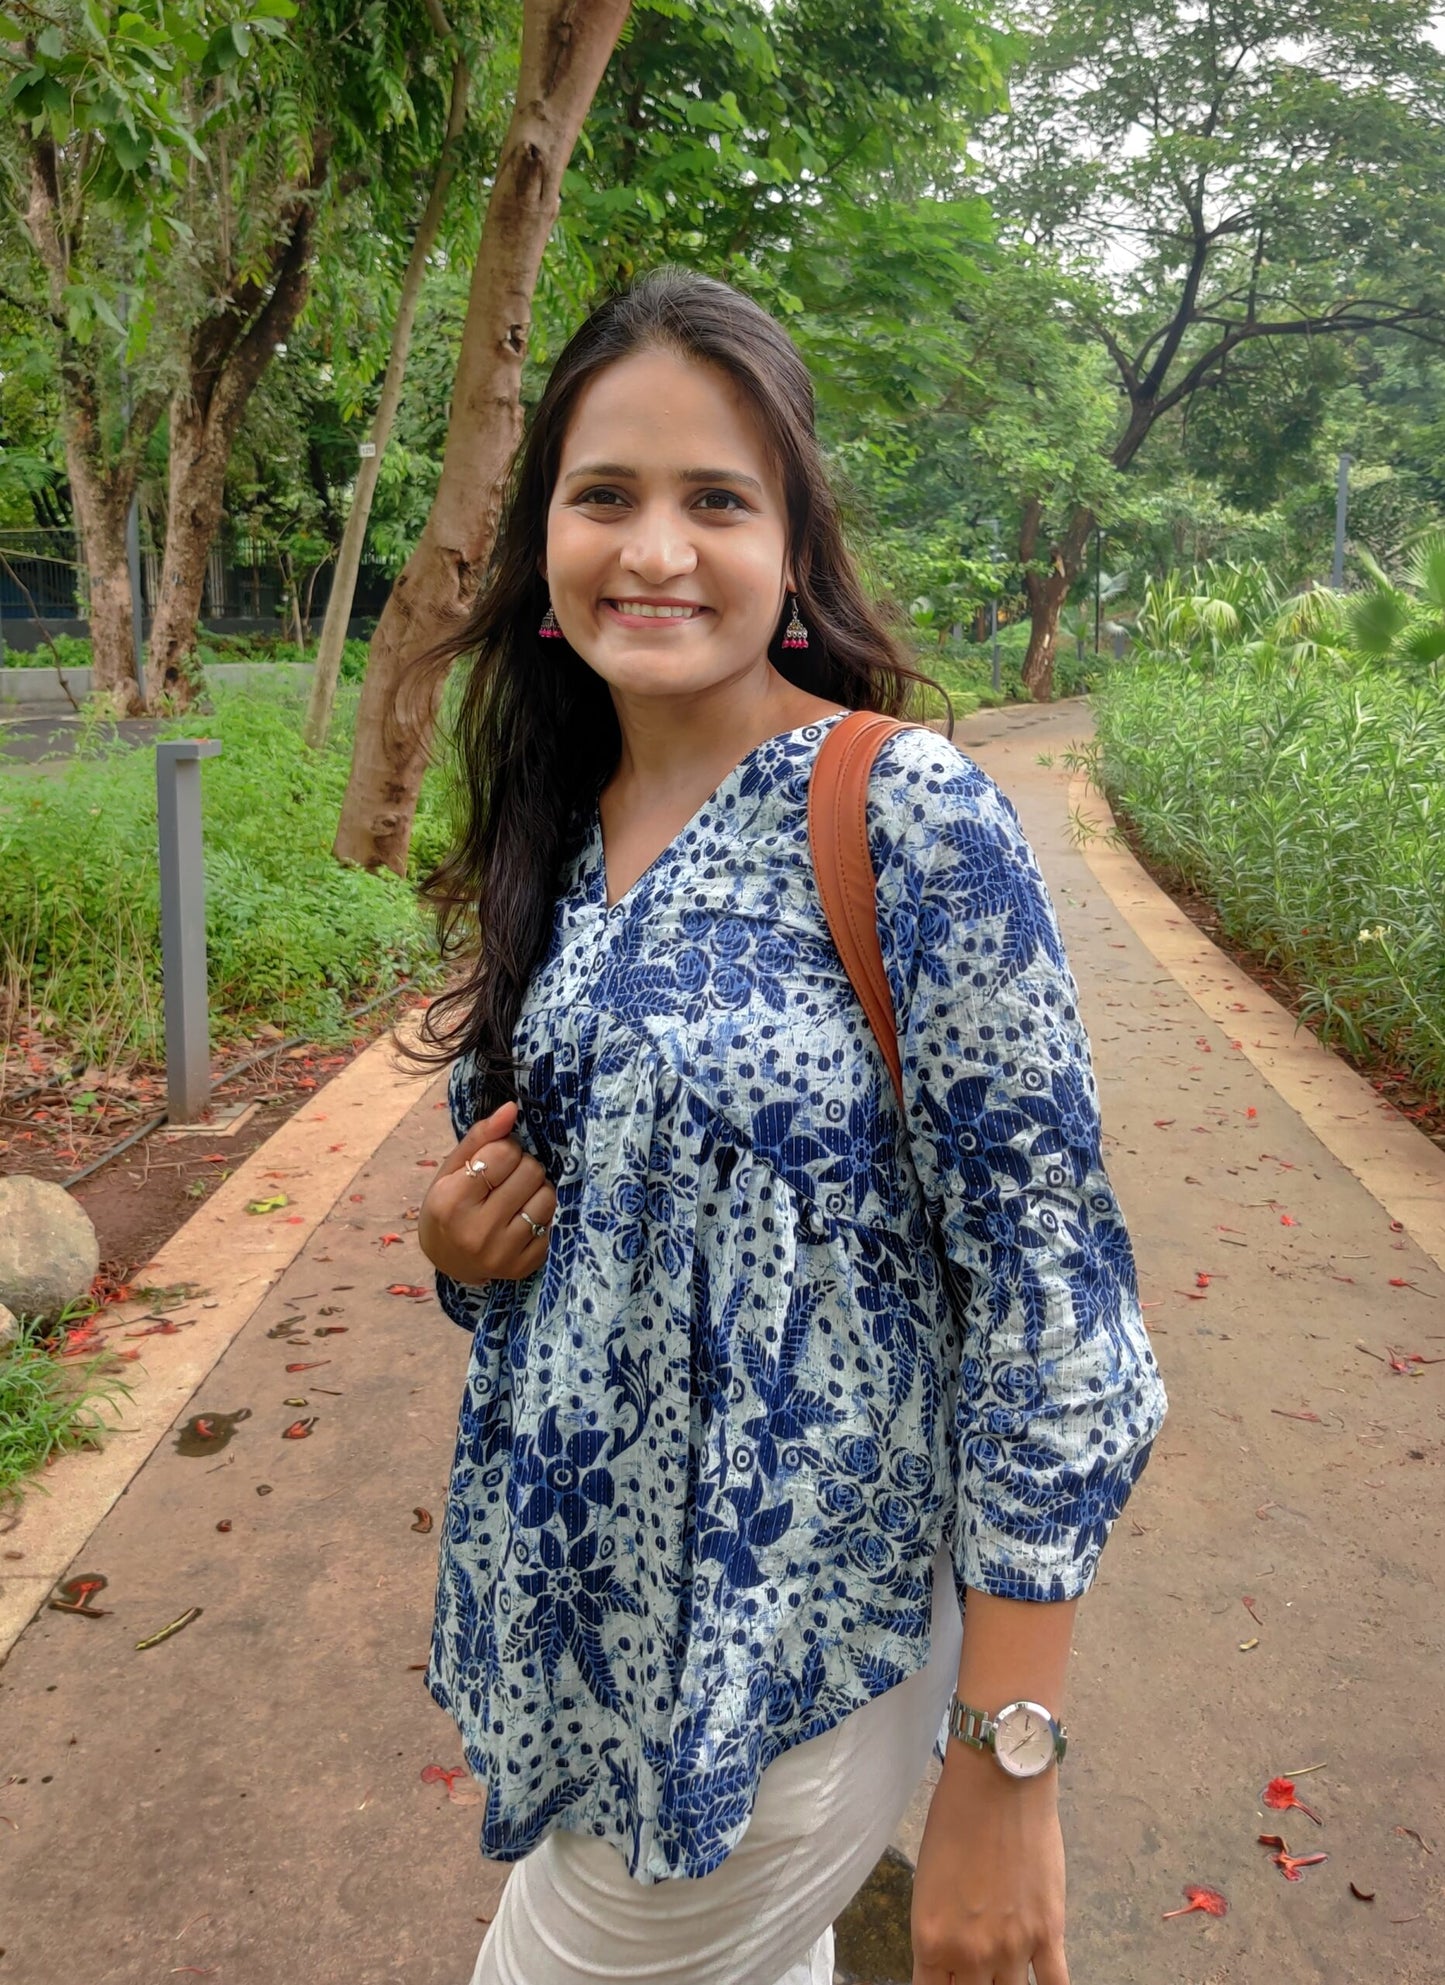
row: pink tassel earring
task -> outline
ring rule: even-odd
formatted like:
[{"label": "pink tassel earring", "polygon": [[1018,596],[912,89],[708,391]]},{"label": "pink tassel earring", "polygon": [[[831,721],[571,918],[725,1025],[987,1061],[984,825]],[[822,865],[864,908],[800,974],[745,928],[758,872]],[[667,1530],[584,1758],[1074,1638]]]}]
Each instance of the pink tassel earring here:
[{"label": "pink tassel earring", "polygon": [[809,644],[809,630],[800,618],[797,609],[796,595],[790,595],[792,606],[792,616],[784,635],[782,646],[789,649],[806,649]]},{"label": "pink tassel earring", "polygon": [[541,638],[563,638],[561,629],[556,619],[550,600],[538,631]]}]

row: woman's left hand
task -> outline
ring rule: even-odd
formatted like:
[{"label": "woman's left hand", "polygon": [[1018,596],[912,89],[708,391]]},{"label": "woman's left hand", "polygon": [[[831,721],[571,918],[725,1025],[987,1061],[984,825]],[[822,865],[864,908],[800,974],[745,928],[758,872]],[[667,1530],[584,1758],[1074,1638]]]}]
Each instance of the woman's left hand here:
[{"label": "woman's left hand", "polygon": [[913,1985],[1028,1985],[1030,1964],[1037,1985],[1069,1985],[1064,1947],[1065,1859],[1057,1806],[1057,1768],[1029,1780],[1009,1780],[990,1754],[973,1751],[949,1740],[944,1768],[932,1799],[914,1881],[912,1907]]}]

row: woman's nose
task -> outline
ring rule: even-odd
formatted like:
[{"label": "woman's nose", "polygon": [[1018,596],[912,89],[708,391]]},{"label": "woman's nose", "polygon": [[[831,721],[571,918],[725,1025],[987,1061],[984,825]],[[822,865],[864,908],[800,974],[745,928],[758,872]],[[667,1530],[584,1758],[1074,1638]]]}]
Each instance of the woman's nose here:
[{"label": "woman's nose", "polygon": [[696,548],[686,522],[673,511],[663,512],[644,510],[638,513],[621,556],[624,568],[653,583],[660,583],[668,577],[691,571],[697,563]]}]

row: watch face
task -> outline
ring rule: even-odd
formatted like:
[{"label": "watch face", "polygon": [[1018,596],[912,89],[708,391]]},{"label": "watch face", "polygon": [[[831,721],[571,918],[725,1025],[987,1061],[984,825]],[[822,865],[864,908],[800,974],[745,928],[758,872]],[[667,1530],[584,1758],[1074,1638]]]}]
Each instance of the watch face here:
[{"label": "watch face", "polygon": [[1000,1765],[1013,1776],[1024,1777],[1038,1775],[1053,1763],[1055,1755],[1055,1740],[1053,1727],[1047,1712],[1039,1705],[1027,1702],[1016,1702],[1001,1710],[996,1720],[995,1752]]}]

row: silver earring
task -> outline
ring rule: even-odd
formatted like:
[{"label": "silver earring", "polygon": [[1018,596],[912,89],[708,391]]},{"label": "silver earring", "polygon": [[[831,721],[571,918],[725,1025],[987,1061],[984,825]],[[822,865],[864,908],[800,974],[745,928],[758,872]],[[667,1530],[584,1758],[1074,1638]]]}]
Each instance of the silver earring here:
[{"label": "silver earring", "polygon": [[797,609],[796,595],[789,595],[792,602],[792,616],[784,635],[782,647],[792,649],[803,649],[809,647],[809,630],[800,618]]},{"label": "silver earring", "polygon": [[541,638],[563,638],[561,629],[556,619],[550,600],[538,631]]}]

